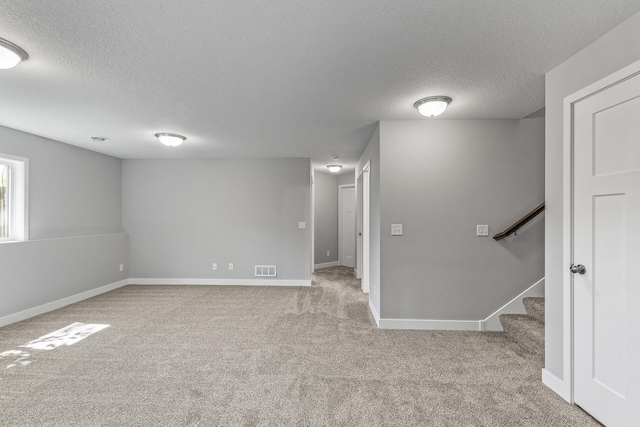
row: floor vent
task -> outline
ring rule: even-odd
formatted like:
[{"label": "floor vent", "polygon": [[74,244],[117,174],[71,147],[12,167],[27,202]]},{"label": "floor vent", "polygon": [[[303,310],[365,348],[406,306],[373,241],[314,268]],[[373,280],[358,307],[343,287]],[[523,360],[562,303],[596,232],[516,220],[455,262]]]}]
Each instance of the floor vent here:
[{"label": "floor vent", "polygon": [[269,266],[267,265],[256,265],[255,268],[255,276],[258,277],[276,277],[276,266],[274,265]]}]

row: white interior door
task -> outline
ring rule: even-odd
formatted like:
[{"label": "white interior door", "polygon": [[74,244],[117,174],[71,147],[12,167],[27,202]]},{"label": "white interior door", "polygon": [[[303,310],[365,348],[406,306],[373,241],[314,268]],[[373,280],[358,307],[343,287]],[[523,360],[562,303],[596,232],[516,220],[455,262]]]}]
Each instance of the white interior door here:
[{"label": "white interior door", "polygon": [[362,177],[363,187],[362,224],[362,239],[363,257],[362,264],[363,268],[361,282],[361,288],[364,293],[369,293],[370,283],[370,228],[369,224],[370,212],[370,176],[369,163],[363,168],[363,179]]},{"label": "white interior door", "polygon": [[640,426],[640,308],[640,272],[634,271],[640,262],[640,75],[622,80],[573,103],[574,182],[573,264],[585,266],[585,271],[573,266],[574,308],[574,401],[607,426]]},{"label": "white interior door", "polygon": [[340,187],[340,210],[339,223],[340,231],[339,235],[340,245],[340,255],[341,265],[351,267],[355,267],[356,251],[356,195],[355,186]]}]

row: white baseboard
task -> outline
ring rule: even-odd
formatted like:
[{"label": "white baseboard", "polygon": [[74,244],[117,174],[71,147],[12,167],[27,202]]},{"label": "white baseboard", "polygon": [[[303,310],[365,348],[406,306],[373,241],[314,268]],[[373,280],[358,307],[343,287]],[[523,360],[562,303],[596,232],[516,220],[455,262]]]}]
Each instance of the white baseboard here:
[{"label": "white baseboard", "polygon": [[451,320],[440,320],[418,319],[380,319],[378,326],[381,329],[402,329],[425,330],[453,330],[476,331],[481,331],[481,321]]},{"label": "white baseboard", "polygon": [[544,286],[545,280],[544,277],[538,281],[504,305],[492,314],[482,321],[482,330],[487,331],[504,331],[498,317],[502,314],[525,314],[526,312],[522,300],[526,297],[544,297]]},{"label": "white baseboard", "polygon": [[319,269],[337,266],[339,265],[338,261],[332,261],[334,262],[329,262],[317,264],[314,265],[314,269]]},{"label": "white baseboard", "polygon": [[304,280],[250,279],[196,279],[152,278],[130,278],[128,284],[145,285],[225,285],[248,286],[311,286],[311,280]]},{"label": "white baseboard", "polygon": [[374,304],[373,305],[373,301],[369,300],[369,308],[375,321],[377,326],[380,327],[380,317],[378,312]]},{"label": "white baseboard", "polygon": [[4,326],[55,310],[87,299],[113,290],[130,284],[128,278],[120,281],[103,286],[54,301],[12,314],[0,318],[0,327]]},{"label": "white baseboard", "polygon": [[569,384],[565,381],[560,379],[556,376],[551,373],[547,370],[543,368],[541,378],[542,376],[542,383],[552,390],[569,403],[573,403],[572,398],[571,388],[571,384]]}]

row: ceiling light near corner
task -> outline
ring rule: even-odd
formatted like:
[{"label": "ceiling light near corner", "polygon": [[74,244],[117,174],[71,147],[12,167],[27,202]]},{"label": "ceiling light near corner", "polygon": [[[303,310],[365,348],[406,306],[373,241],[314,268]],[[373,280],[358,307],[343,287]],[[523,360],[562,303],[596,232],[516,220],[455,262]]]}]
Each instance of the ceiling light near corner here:
[{"label": "ceiling light near corner", "polygon": [[186,139],[186,137],[178,134],[172,133],[168,133],[164,132],[162,133],[156,133],[155,135],[161,143],[167,146],[171,147],[175,147],[181,145]]},{"label": "ceiling light near corner", "polygon": [[334,164],[332,165],[328,165],[327,168],[328,168],[330,172],[335,173],[340,172],[342,165]]},{"label": "ceiling light near corner", "polygon": [[6,40],[0,38],[0,69],[9,69],[14,67],[21,62],[26,60],[30,57],[23,49],[16,45]]},{"label": "ceiling light near corner", "polygon": [[430,97],[423,98],[414,103],[414,107],[417,108],[420,114],[427,117],[434,117],[439,115],[443,113],[451,102],[453,100],[449,97],[443,96],[434,96]]}]

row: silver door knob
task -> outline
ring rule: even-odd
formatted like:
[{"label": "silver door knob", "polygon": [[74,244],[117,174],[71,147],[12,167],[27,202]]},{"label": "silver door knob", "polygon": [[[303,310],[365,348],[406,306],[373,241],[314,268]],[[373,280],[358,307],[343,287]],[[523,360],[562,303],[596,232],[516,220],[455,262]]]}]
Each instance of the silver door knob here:
[{"label": "silver door knob", "polygon": [[570,268],[570,272],[575,274],[576,273],[581,274],[585,274],[586,270],[586,269],[583,265],[579,264],[577,265],[571,265]]}]

